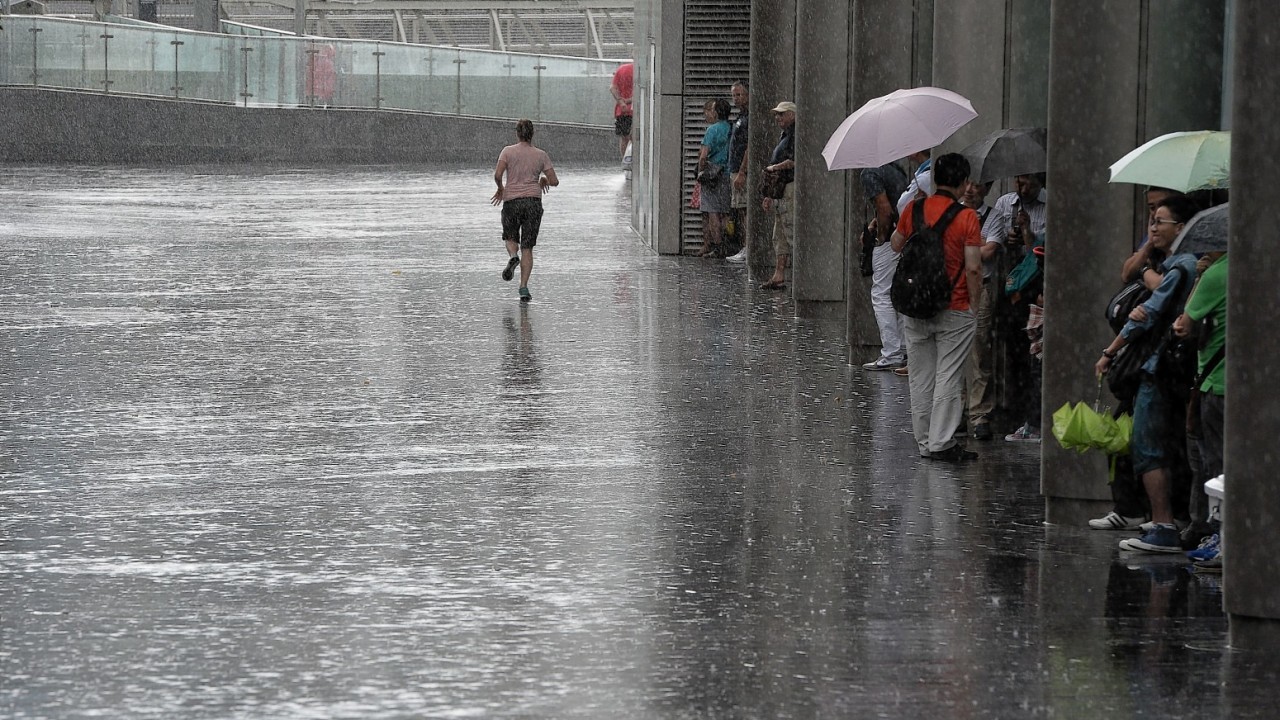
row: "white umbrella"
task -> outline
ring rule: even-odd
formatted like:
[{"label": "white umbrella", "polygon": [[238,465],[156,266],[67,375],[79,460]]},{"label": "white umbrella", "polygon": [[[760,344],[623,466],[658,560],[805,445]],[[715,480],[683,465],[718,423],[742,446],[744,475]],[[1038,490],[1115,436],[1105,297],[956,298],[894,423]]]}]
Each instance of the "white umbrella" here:
[{"label": "white umbrella", "polygon": [[1111,183],[1127,183],[1163,187],[1185,192],[1201,189],[1229,188],[1230,154],[1230,131],[1196,131],[1170,133],[1156,138],[1131,151],[1111,166]]},{"label": "white umbrella", "polygon": [[977,116],[969,100],[954,92],[936,87],[920,87],[898,90],[868,102],[842,122],[828,141],[822,153],[829,170],[875,167],[900,159],[916,152],[937,146],[957,130]]}]

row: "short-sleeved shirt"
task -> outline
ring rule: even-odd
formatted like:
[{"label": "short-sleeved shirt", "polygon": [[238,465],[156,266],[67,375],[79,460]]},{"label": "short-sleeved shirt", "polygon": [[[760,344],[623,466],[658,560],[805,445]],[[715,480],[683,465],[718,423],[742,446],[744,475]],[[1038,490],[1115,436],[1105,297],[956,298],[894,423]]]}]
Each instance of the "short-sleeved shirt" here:
[{"label": "short-sleeved shirt", "polygon": [[1030,202],[1024,202],[1015,191],[998,197],[988,221],[984,225],[984,234],[988,241],[1002,243],[1006,240],[1006,232],[1012,229],[1018,206],[1029,214],[1031,231],[1040,237],[1045,233],[1047,217],[1047,207],[1048,191],[1042,188],[1036,199]]},{"label": "short-sleeved shirt", "polygon": [[891,205],[905,192],[909,182],[906,174],[897,163],[890,163],[877,167],[863,169],[860,173],[860,179],[863,187],[865,200],[872,204],[879,195],[885,194]]},{"label": "short-sleeved shirt", "polygon": [[736,173],[741,169],[747,149],[749,126],[749,119],[747,111],[743,109],[733,124],[730,138],[728,170],[731,174]]},{"label": "short-sleeved shirt", "polygon": [[[612,81],[612,88],[618,91],[618,95],[623,99],[629,99],[633,97],[633,85],[634,63],[625,63],[615,71]],[[622,103],[615,103],[615,117],[634,114],[632,106]]]},{"label": "short-sleeved shirt", "polygon": [[[970,302],[965,274],[961,271],[965,266],[965,247],[980,247],[982,243],[981,224],[976,213],[971,208],[965,208],[955,217],[943,234],[945,265],[948,276],[957,279],[952,291],[950,310],[966,311],[970,309]],[[932,227],[956,199],[945,195],[933,195],[924,199],[924,216],[926,223]],[[914,230],[912,214],[917,200],[912,200],[904,209],[898,222],[897,232],[908,239]]]},{"label": "short-sleeved shirt", "polygon": [[[770,163],[772,165],[780,163],[786,160],[794,160],[794,125],[783,130],[780,140],[772,152]],[[790,183],[794,181],[794,170],[783,170],[779,173],[784,183]]]},{"label": "short-sleeved shirt", "polygon": [[506,161],[505,179],[503,201],[526,197],[541,198],[542,190],[539,184],[539,178],[544,172],[554,168],[547,153],[541,149],[525,143],[519,143],[505,147],[500,153],[499,162]]},{"label": "short-sleeved shirt", "polygon": [[[1203,373],[1207,364],[1221,348],[1225,347],[1226,340],[1228,256],[1224,255],[1212,264],[1204,273],[1185,307],[1186,314],[1193,320],[1210,319],[1209,335],[1206,344],[1199,350],[1197,373]],[[1224,357],[1199,387],[1204,392],[1225,395],[1225,377],[1226,365]]]},{"label": "short-sleeved shirt", "polygon": [[727,121],[718,121],[707,127],[701,145],[708,148],[707,161],[727,167],[729,155],[730,125]]}]

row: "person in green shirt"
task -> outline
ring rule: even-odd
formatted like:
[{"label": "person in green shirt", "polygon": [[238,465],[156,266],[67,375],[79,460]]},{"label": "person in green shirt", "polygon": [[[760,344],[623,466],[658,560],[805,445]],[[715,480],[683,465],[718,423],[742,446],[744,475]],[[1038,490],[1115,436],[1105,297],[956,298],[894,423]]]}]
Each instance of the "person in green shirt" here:
[{"label": "person in green shirt", "polygon": [[[1198,402],[1192,402],[1192,410],[1198,403],[1199,415],[1190,419],[1200,425],[1196,440],[1200,458],[1200,467],[1193,480],[1190,502],[1192,525],[1188,530],[1202,536],[1212,533],[1196,551],[1216,552],[1218,529],[1206,520],[1207,497],[1204,492],[1204,482],[1222,474],[1224,453],[1225,361],[1227,305],[1226,300],[1228,265],[1227,253],[1216,252],[1205,255],[1199,262],[1202,272],[1181,316],[1174,322],[1173,331],[1178,337],[1189,337],[1193,322],[1203,322],[1202,340],[1198,354],[1197,373],[1199,395]],[[1196,554],[1192,559],[1203,559]],[[1214,547],[1205,549],[1206,543]]]}]

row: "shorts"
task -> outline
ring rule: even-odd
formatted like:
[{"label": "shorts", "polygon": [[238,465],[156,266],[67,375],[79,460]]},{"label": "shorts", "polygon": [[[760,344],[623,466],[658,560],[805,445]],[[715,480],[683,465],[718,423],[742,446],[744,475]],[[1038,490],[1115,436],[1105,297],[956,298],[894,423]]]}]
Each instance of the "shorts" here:
[{"label": "shorts", "polygon": [[541,198],[530,198],[526,197],[504,201],[501,214],[502,218],[503,236],[504,241],[517,242],[521,248],[533,248],[536,244],[543,212]]},{"label": "shorts", "polygon": [[[749,197],[748,187],[745,185],[740,189],[731,186],[731,208],[736,209],[746,208]],[[733,176],[731,175],[727,177],[731,184]]]},{"label": "shorts", "polygon": [[1144,371],[1134,403],[1134,423],[1132,431],[1130,452],[1135,477],[1156,469],[1172,469],[1176,457],[1170,445],[1176,434],[1174,408],[1167,391],[1161,388],[1157,379]]},{"label": "shorts", "polygon": [[702,212],[724,214],[730,211],[731,190],[729,177],[726,173],[717,183],[711,185],[701,184],[701,197],[700,208]]},{"label": "shorts", "polygon": [[776,255],[790,255],[792,247],[791,239],[794,232],[794,194],[792,190],[794,183],[787,183],[783,198],[774,200],[773,246]]},{"label": "shorts", "polygon": [[633,116],[629,114],[616,116],[615,121],[615,135],[622,137],[631,136]]}]

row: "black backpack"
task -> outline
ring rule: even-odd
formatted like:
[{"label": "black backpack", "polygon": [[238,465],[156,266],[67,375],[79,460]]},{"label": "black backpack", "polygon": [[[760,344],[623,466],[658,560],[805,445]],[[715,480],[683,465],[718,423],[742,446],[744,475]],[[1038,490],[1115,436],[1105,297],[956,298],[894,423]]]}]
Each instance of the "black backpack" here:
[{"label": "black backpack", "polygon": [[964,263],[954,278],[948,276],[945,266],[943,235],[950,224],[965,207],[958,202],[953,202],[932,227],[924,222],[924,200],[913,202],[912,221],[913,230],[902,251],[890,290],[890,299],[897,312],[916,319],[930,319],[949,306],[953,290],[964,271]]}]

